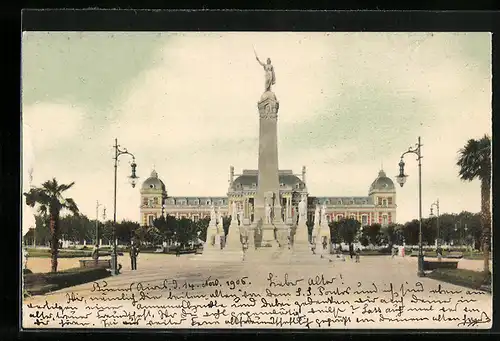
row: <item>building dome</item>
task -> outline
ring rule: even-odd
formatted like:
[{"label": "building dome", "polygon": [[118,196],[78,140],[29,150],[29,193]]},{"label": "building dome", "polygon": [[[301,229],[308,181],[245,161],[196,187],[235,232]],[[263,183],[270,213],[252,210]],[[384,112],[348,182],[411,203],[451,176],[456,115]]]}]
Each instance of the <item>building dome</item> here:
[{"label": "building dome", "polygon": [[380,170],[378,176],[373,182],[371,185],[369,190],[369,194],[380,191],[384,192],[385,191],[395,191],[395,186],[392,180],[386,176],[386,173],[382,170]]},{"label": "building dome", "polygon": [[149,178],[144,181],[142,185],[142,190],[160,190],[165,191],[166,189],[164,183],[159,179],[158,174],[155,170],[153,170]]}]

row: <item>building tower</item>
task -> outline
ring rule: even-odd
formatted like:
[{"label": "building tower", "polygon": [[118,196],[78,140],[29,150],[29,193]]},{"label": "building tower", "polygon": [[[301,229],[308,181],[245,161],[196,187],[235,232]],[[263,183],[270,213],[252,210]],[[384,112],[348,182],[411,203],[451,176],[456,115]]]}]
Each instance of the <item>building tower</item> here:
[{"label": "building tower", "polygon": [[384,226],[396,222],[396,189],[392,180],[386,176],[386,173],[381,169],[376,179],[372,183],[369,189],[369,195],[372,199],[374,204],[374,210],[372,211],[370,219],[371,223],[378,223]]},{"label": "building tower", "polygon": [[159,177],[157,172],[154,169],[151,173],[150,177],[143,182],[140,192],[141,196],[140,213],[142,226],[152,226],[154,220],[164,214],[163,209],[167,195],[165,185]]}]

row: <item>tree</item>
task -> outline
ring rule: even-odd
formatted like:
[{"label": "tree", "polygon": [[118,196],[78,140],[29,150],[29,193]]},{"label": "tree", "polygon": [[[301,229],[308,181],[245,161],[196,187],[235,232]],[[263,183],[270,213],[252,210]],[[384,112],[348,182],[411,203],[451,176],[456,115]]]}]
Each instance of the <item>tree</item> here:
[{"label": "tree", "polygon": [[397,235],[396,233],[397,229],[397,225],[392,223],[382,228],[382,233],[387,241],[389,245],[389,246],[391,249],[393,245],[397,243]]},{"label": "tree", "polygon": [[197,236],[197,231],[196,226],[192,220],[186,218],[182,218],[177,221],[176,237],[176,241],[180,244],[181,248],[182,248],[190,242],[195,240]]},{"label": "tree", "polygon": [[49,218],[47,215],[41,214],[35,214],[35,233],[34,237],[37,245],[45,245],[49,244],[51,239],[49,226]]},{"label": "tree", "polygon": [[347,244],[352,244],[361,226],[361,223],[355,219],[349,218],[347,219],[343,219],[339,221],[339,234],[342,240]]},{"label": "tree", "polygon": [[426,245],[434,245],[437,237],[437,226],[436,217],[431,217],[433,218],[426,218],[422,219],[422,234],[423,242],[428,244]]},{"label": "tree", "polygon": [[330,229],[331,243],[336,244],[342,243],[341,242],[340,229],[340,225],[338,221],[330,221],[328,225]]},{"label": "tree", "polygon": [[80,214],[78,208],[75,202],[72,198],[64,198],[62,194],[74,185],[74,182],[67,184],[59,184],[55,178],[54,178],[43,183],[41,187],[37,187],[31,188],[29,192],[23,193],[26,198],[26,204],[31,207],[37,206],[40,213],[49,215],[49,224],[51,235],[51,272],[57,272],[57,268],[58,262],[57,258],[59,245],[59,221],[61,209],[67,210],[76,215]]},{"label": "tree", "polygon": [[407,244],[413,245],[418,244],[419,238],[419,220],[415,219],[411,221],[406,223],[405,223],[404,227],[403,232],[404,239]]},{"label": "tree", "polygon": [[382,227],[381,225],[377,223],[372,224],[364,227],[363,230],[363,235],[365,235],[371,245],[379,245],[381,240],[381,231]]},{"label": "tree", "polygon": [[162,237],[161,233],[160,233],[159,229],[154,226],[147,227],[145,237],[146,242],[147,242],[153,246],[156,246],[161,243]]},{"label": "tree", "polygon": [[113,240],[113,221],[109,220],[103,224],[102,228],[100,228],[100,235],[104,242],[111,243]]},{"label": "tree", "polygon": [[115,226],[116,232],[116,238],[121,242],[129,245],[132,239],[135,235],[135,231],[140,228],[140,227],[139,223],[127,220],[123,220],[123,221],[119,223],[117,222]]},{"label": "tree", "polygon": [[459,177],[464,181],[471,181],[475,179],[479,179],[481,183],[481,218],[482,238],[484,259],[483,270],[485,273],[489,273],[489,256],[491,228],[490,196],[491,184],[491,139],[488,135],[484,135],[481,139],[477,140],[473,139],[468,140],[465,146],[459,150],[459,157],[457,163],[459,169]]},{"label": "tree", "polygon": [[211,218],[206,217],[204,218],[199,220],[195,223],[197,232],[198,231],[200,231],[199,238],[200,239],[204,241],[206,240],[207,234],[207,230],[209,225],[210,219]]}]

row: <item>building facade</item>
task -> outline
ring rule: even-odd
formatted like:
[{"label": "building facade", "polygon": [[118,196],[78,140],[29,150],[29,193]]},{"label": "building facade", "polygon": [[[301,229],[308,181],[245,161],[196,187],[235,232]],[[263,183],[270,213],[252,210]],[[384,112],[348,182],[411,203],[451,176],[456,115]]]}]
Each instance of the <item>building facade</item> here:
[{"label": "building facade", "polygon": [[[291,225],[296,214],[297,206],[302,198],[306,199],[308,204],[308,220],[313,222],[316,205],[325,205],[327,219],[330,221],[345,218],[353,218],[361,222],[362,226],[378,223],[384,226],[396,221],[396,189],[392,180],[388,178],[383,170],[379,171],[378,175],[369,187],[368,195],[351,197],[343,196],[332,196],[322,197],[309,195],[307,188],[306,175],[306,167],[302,167],[302,174],[295,174],[290,170],[279,170],[281,213],[284,222]],[[141,189],[141,203],[140,207],[141,225],[146,226],[151,226],[154,220],[162,215],[168,214],[180,218],[187,218],[195,221],[209,216],[212,206],[224,216],[232,215],[230,208],[235,201],[238,211],[242,211],[243,223],[248,224],[253,222],[254,217],[253,213],[254,201],[257,189],[258,175],[258,170],[243,170],[241,174],[235,175],[232,165],[229,171],[229,185],[225,196],[199,197],[168,196],[165,186],[154,169],[150,177],[143,182]]]}]

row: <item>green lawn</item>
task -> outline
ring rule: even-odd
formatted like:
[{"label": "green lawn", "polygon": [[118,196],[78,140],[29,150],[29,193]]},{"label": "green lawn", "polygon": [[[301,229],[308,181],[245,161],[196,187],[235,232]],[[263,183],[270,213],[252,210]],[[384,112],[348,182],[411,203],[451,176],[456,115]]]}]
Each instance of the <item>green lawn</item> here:
[{"label": "green lawn", "polygon": [[428,274],[427,277],[449,283],[474,289],[480,289],[483,284],[487,284],[491,285],[491,275],[487,276],[485,273],[481,272],[464,269],[448,269],[440,268],[442,269],[437,269]]}]

